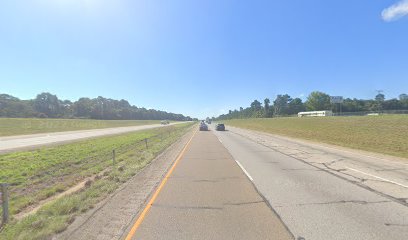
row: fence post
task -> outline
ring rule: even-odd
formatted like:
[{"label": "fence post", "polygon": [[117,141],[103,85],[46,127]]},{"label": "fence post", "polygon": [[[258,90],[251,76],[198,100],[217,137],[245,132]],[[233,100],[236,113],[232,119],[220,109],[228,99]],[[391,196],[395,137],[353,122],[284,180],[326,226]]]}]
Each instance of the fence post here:
[{"label": "fence post", "polygon": [[113,166],[115,166],[115,163],[116,153],[114,148],[112,152]]},{"label": "fence post", "polygon": [[143,139],[145,140],[146,149],[148,149],[148,139],[147,138]]},{"label": "fence post", "polygon": [[8,184],[6,183],[1,183],[1,188],[2,206],[3,211],[2,218],[2,225],[3,225],[8,222],[9,216],[9,211],[8,204],[9,206],[8,197],[9,199],[8,193],[8,189],[7,191]]}]

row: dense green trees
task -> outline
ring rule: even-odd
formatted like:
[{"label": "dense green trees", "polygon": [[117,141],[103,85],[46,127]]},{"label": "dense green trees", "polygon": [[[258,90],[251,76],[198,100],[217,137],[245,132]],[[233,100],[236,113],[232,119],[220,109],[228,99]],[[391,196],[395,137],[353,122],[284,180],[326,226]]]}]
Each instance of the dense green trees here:
[{"label": "dense green trees", "polygon": [[37,96],[33,101],[33,106],[34,110],[40,113],[42,113],[47,117],[53,118],[60,117],[61,115],[63,106],[57,96],[49,93],[42,93],[37,95]]},{"label": "dense green trees", "polygon": [[[334,112],[340,111],[340,107],[330,103],[330,96],[325,93],[317,91],[313,91],[307,98],[306,102],[302,103],[302,99],[298,98],[293,99],[287,94],[278,94],[273,103],[271,106],[269,98],[264,99],[264,106],[257,100],[253,101],[248,108],[241,108],[238,110],[230,110],[228,114],[220,115],[218,119],[256,118],[263,117],[267,117],[285,116],[297,114],[298,112],[305,111],[331,110]],[[355,99],[346,98],[341,106],[342,112],[362,112],[375,111],[398,110],[408,110],[408,94],[403,94],[399,95],[399,99],[392,99],[386,100],[384,94],[379,94],[373,98],[375,99],[367,100]]]},{"label": "dense green trees", "polygon": [[251,109],[252,107],[253,111],[260,111],[262,109],[262,105],[258,100],[254,100],[251,104]]},{"label": "dense green trees", "polygon": [[186,117],[180,114],[169,113],[164,111],[160,111],[152,109],[139,108],[135,106],[130,105],[128,101],[124,100],[117,100],[105,98],[100,96],[94,99],[86,98],[80,98],[77,102],[72,102],[68,100],[61,100],[55,95],[48,93],[42,93],[32,100],[21,100],[8,94],[0,94],[0,117],[40,117],[47,118],[89,118],[96,119],[119,120],[129,120],[133,119],[142,120],[180,120],[178,121],[193,120],[189,117]]},{"label": "dense green trees", "polygon": [[34,116],[35,112],[32,106],[29,101],[27,101],[21,100],[17,98],[7,94],[0,94],[0,116],[4,116],[17,118],[21,117],[21,118]]},{"label": "dense green trees", "polygon": [[326,110],[331,109],[330,98],[331,97],[327,94],[322,92],[316,91],[315,91],[309,94],[306,102],[305,103],[306,109],[309,111],[313,111]]},{"label": "dense green trees", "polygon": [[300,98],[295,98],[290,101],[288,105],[288,110],[287,114],[290,115],[297,114],[299,112],[305,111],[305,106]]},{"label": "dense green trees", "polygon": [[292,98],[287,94],[283,94],[285,95],[277,95],[277,96],[273,103],[274,103],[274,115],[287,115],[289,111],[289,104],[292,100]]}]

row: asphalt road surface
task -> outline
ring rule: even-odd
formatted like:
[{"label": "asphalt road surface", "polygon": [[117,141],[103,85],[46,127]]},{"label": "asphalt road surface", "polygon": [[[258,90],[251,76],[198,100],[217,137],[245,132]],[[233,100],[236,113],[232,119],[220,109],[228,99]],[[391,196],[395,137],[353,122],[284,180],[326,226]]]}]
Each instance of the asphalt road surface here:
[{"label": "asphalt road surface", "polygon": [[279,218],[264,199],[257,191],[251,181],[245,174],[226,149],[218,140],[212,131],[206,131],[197,133],[192,139],[173,171],[169,170],[171,175],[166,177],[166,184],[158,187],[160,192],[154,202],[148,203],[149,210],[144,216],[145,210],[141,215],[142,220],[140,225],[129,235],[127,239],[252,239],[293,239],[293,237]]},{"label": "asphalt road surface", "polygon": [[168,126],[179,123],[172,123],[168,125],[154,124],[148,125],[125,127],[112,128],[98,129],[87,130],[71,131],[50,133],[27,135],[0,137],[0,154],[3,153],[10,152],[22,149],[30,149],[35,148],[41,146],[60,143],[102,136],[113,135],[130,132]]}]

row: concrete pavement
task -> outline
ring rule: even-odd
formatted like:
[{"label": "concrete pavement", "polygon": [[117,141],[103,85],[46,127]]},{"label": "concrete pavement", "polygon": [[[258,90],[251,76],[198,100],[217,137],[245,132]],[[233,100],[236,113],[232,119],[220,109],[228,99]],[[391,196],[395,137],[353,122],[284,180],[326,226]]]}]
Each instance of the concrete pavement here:
[{"label": "concrete pavement", "polygon": [[370,190],[386,196],[407,206],[408,206],[408,159],[401,158],[369,152],[352,149],[304,140],[274,135],[266,133],[231,127],[229,127],[230,132],[234,133],[282,154],[306,163],[319,169],[325,171]]},{"label": "concrete pavement", "polygon": [[257,191],[251,182],[221,143],[218,140],[212,131],[198,132],[192,140],[190,145],[150,208],[132,239],[293,239],[293,237],[282,222]]},{"label": "concrete pavement", "polygon": [[[349,158],[346,153],[337,152],[334,154],[328,150],[324,150],[297,143],[296,147],[292,147],[294,143],[271,137],[266,137],[253,132],[246,134],[230,127],[230,131],[215,133],[232,155],[244,168],[261,194],[267,199],[296,238],[313,239],[408,239],[408,209],[404,200],[398,199],[383,192],[384,186],[376,190],[362,184],[352,176],[345,177],[334,173],[332,169],[324,167],[324,162],[328,167],[334,158],[343,158],[341,162],[358,164],[359,156],[353,153]],[[372,167],[367,170],[363,168],[364,164],[359,164],[357,168],[364,172],[371,171],[382,164],[388,164],[384,161],[371,160],[371,166],[369,160],[364,159],[366,166]],[[405,188],[388,182],[381,182],[401,196],[406,196]],[[404,176],[403,165],[399,165],[395,177]]]}]

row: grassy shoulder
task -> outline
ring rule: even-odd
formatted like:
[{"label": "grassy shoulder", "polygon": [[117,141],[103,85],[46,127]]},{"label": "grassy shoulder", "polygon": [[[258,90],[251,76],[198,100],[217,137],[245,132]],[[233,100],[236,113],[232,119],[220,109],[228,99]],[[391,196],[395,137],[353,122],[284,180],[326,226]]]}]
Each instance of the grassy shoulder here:
[{"label": "grassy shoulder", "polygon": [[[85,189],[44,205],[39,211],[20,220],[14,219],[0,232],[0,239],[46,239],[54,234],[63,231],[72,222],[76,215],[86,211],[104,198],[133,176],[165,149],[186,133],[193,123],[185,123],[158,129],[154,129],[118,136],[100,138],[38,150],[0,155],[0,165],[5,167],[0,173],[0,182],[10,182],[10,207],[12,216],[43,200],[65,191],[90,176],[97,176]],[[116,149],[116,163],[113,167],[112,158],[112,149]],[[143,139],[149,138],[147,150]]]},{"label": "grassy shoulder", "polygon": [[80,119],[47,119],[25,118],[0,118],[0,136],[7,136],[20,135],[41,133],[58,132],[64,131],[83,130],[91,129],[110,128],[116,127],[137,126],[141,125],[156,124],[161,122],[157,120],[102,120]]},{"label": "grassy shoulder", "polygon": [[338,117],[293,118],[252,119],[240,119],[224,121],[228,125],[292,137],[305,139],[352,148],[396,156],[401,157],[408,158],[408,115],[384,115],[380,116]]}]

